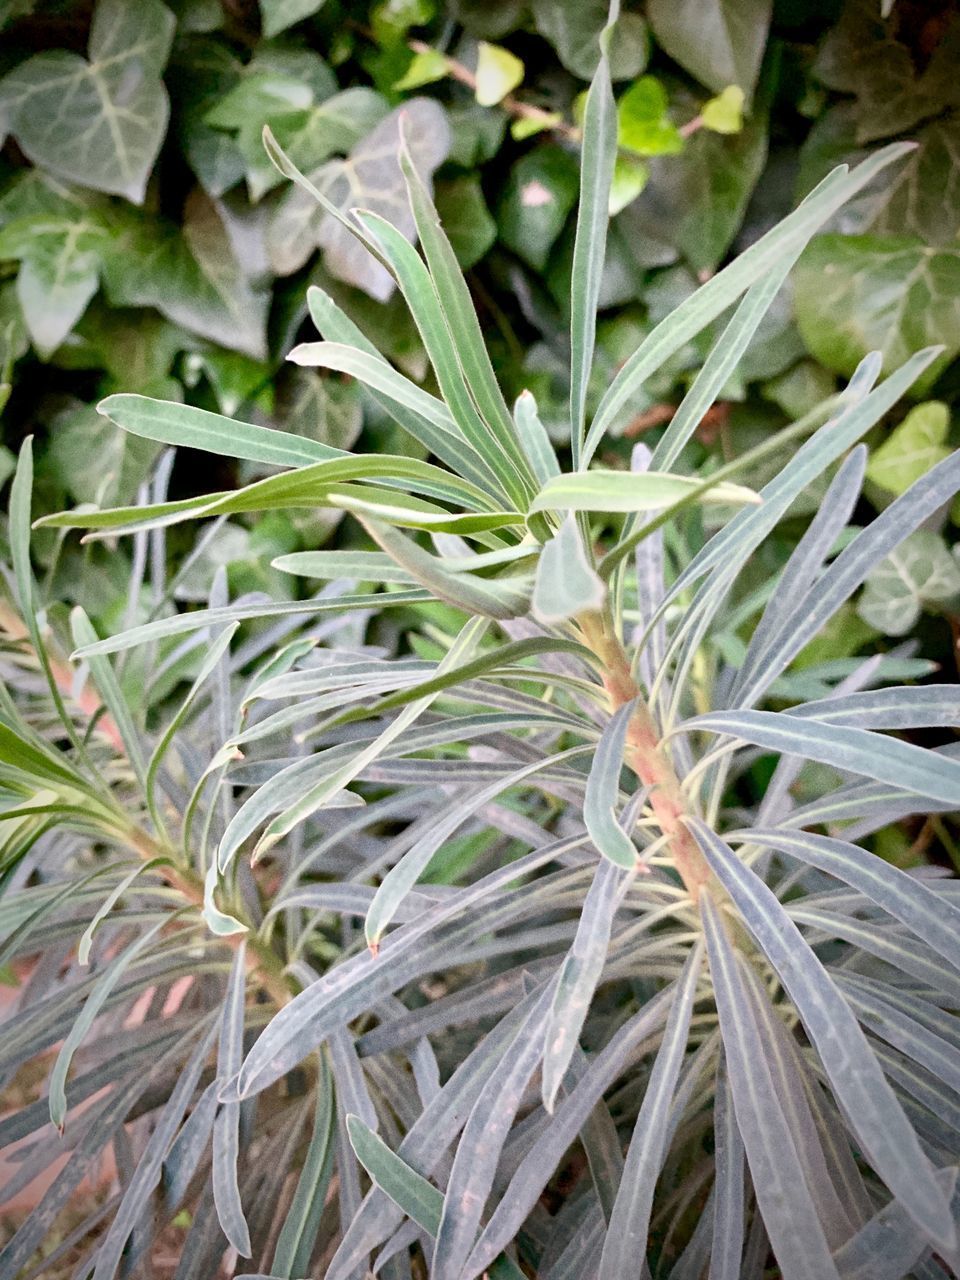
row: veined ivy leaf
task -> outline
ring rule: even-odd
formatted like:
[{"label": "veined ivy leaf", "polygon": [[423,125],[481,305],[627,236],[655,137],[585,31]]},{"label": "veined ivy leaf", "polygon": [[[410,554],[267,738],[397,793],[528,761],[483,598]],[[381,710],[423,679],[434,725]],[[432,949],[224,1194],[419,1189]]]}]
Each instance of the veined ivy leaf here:
[{"label": "veined ivy leaf", "polygon": [[684,140],[669,117],[667,94],[662,84],[656,77],[645,75],[635,82],[617,103],[618,127],[618,142],[620,146],[644,156],[678,153],[683,150]]},{"label": "veined ivy leaf", "polygon": [[857,607],[859,615],[869,624],[881,632],[896,636],[907,633],[916,623],[924,607],[944,604],[960,594],[960,568],[940,535],[930,530],[920,529],[911,534],[868,575]]},{"label": "veined ivy leaf", "polygon": [[481,40],[478,49],[475,97],[480,106],[494,106],[522,82],[525,70],[523,62],[507,49]]},{"label": "veined ivy leaf", "polygon": [[368,88],[356,87],[339,94],[333,73],[323,60],[306,50],[281,52],[267,50],[253,60],[242,79],[205,114],[204,122],[219,129],[235,131],[236,145],[244,161],[246,180],[251,199],[255,202],[283,180],[264,149],[262,138],[263,128],[266,123],[300,168],[310,172],[332,155],[346,151],[383,117],[388,108],[381,96]]},{"label": "veined ivy leaf", "polygon": [[115,306],[153,306],[172,321],[230,348],[261,360],[266,352],[265,326],[270,294],[249,281],[237,260],[226,223],[227,210],[198,189],[186,201],[182,236],[175,228],[137,216],[113,242],[103,258],[103,276],[108,295]]},{"label": "veined ivy leaf", "polygon": [[166,79],[178,107],[175,123],[186,158],[207,194],[213,197],[220,197],[244,176],[245,162],[234,137],[206,123],[205,117],[208,110],[235,86],[243,74],[243,65],[233,52],[216,39],[195,39],[179,42],[173,53]]},{"label": "veined ivy leaf", "polygon": [[810,353],[832,370],[849,376],[865,354],[879,349],[887,372],[902,365],[909,356],[930,343],[944,344],[945,351],[910,388],[910,395],[921,398],[960,348],[960,248],[935,249],[913,238],[828,235],[818,236],[802,255],[795,272],[795,304],[799,329]]},{"label": "veined ivy leaf", "polygon": [[[331,201],[344,210],[360,207],[385,217],[412,242],[415,237],[415,225],[406,194],[399,162],[401,117],[412,160],[422,179],[428,184],[436,168],[446,158],[450,144],[450,131],[443,108],[430,98],[414,97],[385,117],[352,148],[347,158],[308,175]],[[382,304],[390,298],[396,286],[392,277],[341,224],[318,208],[309,195],[296,186],[284,196],[268,227],[268,249],[274,268],[283,275],[300,268],[317,245],[324,250],[324,266],[334,278],[361,289]],[[365,100],[369,108],[378,95]],[[352,114],[346,101],[341,105]]]},{"label": "veined ivy leaf", "polygon": [[282,428],[295,434],[341,450],[351,450],[363,426],[363,415],[359,385],[355,382],[323,377],[312,370],[292,367],[278,395],[276,416]]},{"label": "veined ivy leaf", "polygon": [[897,38],[896,30],[883,20],[880,5],[870,0],[852,0],[843,6],[839,21],[828,33],[821,46],[815,64],[815,74],[822,83],[841,92],[854,94],[858,141],[862,143],[904,133],[922,120],[941,113],[947,106],[960,104],[960,86],[955,75],[960,52],[960,16],[945,13],[946,22],[922,70],[918,68],[914,48]]},{"label": "veined ivy leaf", "polygon": [[314,16],[324,5],[327,0],[260,0],[261,23],[263,37],[270,38],[308,17]]},{"label": "veined ivy leaf", "polygon": [[931,401],[916,406],[909,412],[902,422],[872,454],[866,470],[866,477],[888,492],[897,495],[901,494],[938,462],[949,455],[951,451],[946,442],[950,420],[949,408],[944,402]]},{"label": "veined ivy leaf", "polygon": [[[599,59],[599,37],[608,20],[608,5],[607,0],[534,0],[533,9],[537,31],[551,43],[565,68],[583,80],[590,80],[595,73]],[[609,45],[610,74],[613,81],[632,79],[642,72],[649,58],[649,36],[645,22],[639,14],[621,13],[615,22]]]},{"label": "veined ivy leaf", "polygon": [[542,270],[576,200],[578,189],[578,167],[576,161],[557,145],[538,146],[522,157],[513,167],[497,211],[497,220],[501,240],[536,270]]},{"label": "veined ivy leaf", "polygon": [[647,15],[657,41],[669,55],[703,84],[718,93],[731,84],[739,85],[743,89],[748,110],[756,84],[771,18],[772,0],[649,0]]},{"label": "veined ivy leaf", "polygon": [[932,245],[946,248],[955,244],[960,233],[960,206],[948,193],[955,191],[960,180],[960,116],[955,114],[928,124],[917,136],[918,147],[900,166],[884,186],[878,211],[872,215],[863,229],[879,235],[913,235]]},{"label": "veined ivy leaf", "polygon": [[61,343],[82,315],[99,285],[100,262],[99,251],[108,243],[109,227],[95,209],[77,210],[76,214],[48,215],[39,214],[16,219],[0,230],[0,258],[20,259],[21,264],[17,279],[17,293],[24,319],[34,345],[41,356],[49,356]]},{"label": "veined ivy leaf", "polygon": [[69,494],[78,501],[107,506],[134,499],[139,485],[147,479],[160,448],[156,443],[130,434],[100,416],[93,405],[78,405],[56,416],[50,424],[51,430],[47,462],[54,475]]},{"label": "veined ivy leaf", "polygon": [[0,105],[21,148],[32,162],[84,187],[120,195],[142,204],[149,174],[166,131],[170,105],[160,76],[169,53],[175,25],[174,16],[160,0],[98,0],[90,29],[89,60],[63,49],[38,54],[18,66],[0,84]]}]

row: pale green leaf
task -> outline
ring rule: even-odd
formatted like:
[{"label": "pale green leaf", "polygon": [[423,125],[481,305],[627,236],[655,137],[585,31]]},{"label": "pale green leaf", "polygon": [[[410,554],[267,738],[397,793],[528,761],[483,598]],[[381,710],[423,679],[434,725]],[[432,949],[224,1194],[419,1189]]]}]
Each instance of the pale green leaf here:
[{"label": "pale green leaf", "polygon": [[482,106],[494,106],[521,83],[524,77],[525,69],[522,61],[505,48],[480,40],[478,48],[475,97]]}]

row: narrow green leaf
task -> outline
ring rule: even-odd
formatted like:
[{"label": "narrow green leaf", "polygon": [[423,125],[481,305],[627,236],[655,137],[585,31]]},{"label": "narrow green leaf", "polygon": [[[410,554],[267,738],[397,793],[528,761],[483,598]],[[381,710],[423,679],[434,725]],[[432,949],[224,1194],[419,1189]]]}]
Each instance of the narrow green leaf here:
[{"label": "narrow green leaf", "polygon": [[326,1055],[321,1054],[318,1078],[315,1088],[314,1124],[310,1142],[299,1175],[295,1192],[278,1237],[270,1273],[285,1280],[305,1275],[308,1271],[332,1172],[334,1151],[334,1090]]},{"label": "narrow green leaf", "polygon": [[89,962],[89,957],[94,935],[97,929],[123,895],[140,875],[146,873],[154,867],[170,862],[166,857],[156,857],[136,866],[126,875],[121,880],[103,901],[81,936],[78,946],[78,963],[85,967]]},{"label": "narrow green leaf", "polygon": [[98,403],[96,411],[124,430],[141,437],[174,446],[187,447],[268,465],[298,467],[344,455],[343,451],[329,447],[311,439],[243,422],[189,405],[155,399],[146,396],[124,393],[111,395]]},{"label": "narrow green leaf", "polygon": [[[218,1220],[226,1238],[242,1257],[250,1257],[252,1253],[250,1237],[241,1202],[238,1181],[240,1102],[224,1102],[214,1122],[211,1183]],[[217,1079],[224,1082],[236,1075],[242,1060],[245,1017],[246,979],[245,942],[241,942],[235,950],[224,1002],[217,1065]]]},{"label": "narrow green leaf", "polygon": [[579,468],[585,425],[585,413],[588,382],[592,371],[596,331],[596,316],[604,264],[611,189],[617,153],[617,112],[612,91],[606,45],[613,31],[609,25],[601,37],[602,53],[586,99],[580,162],[580,190],[570,287],[572,362],[570,400],[571,446],[574,470]]},{"label": "narrow green leaf", "polygon": [[679,348],[726,309],[742,292],[772,269],[782,256],[805,244],[830,215],[892,163],[910,153],[913,143],[888,145],[873,154],[849,174],[843,166],[834,171],[793,212],[679,306],[653,330],[619,372],[603,398],[590,429],[580,461],[581,470],[587,468],[602,437],[647,378]]},{"label": "narrow green leaf", "polygon": [[165,915],[110,962],[91,990],[80,1012],[74,1021],[59,1051],[49,1078],[49,1109],[52,1122],[62,1133],[67,1109],[65,1086],[73,1057],[110,995],[125,972],[141,953],[149,947],[161,931],[167,928],[178,913],[173,916]]},{"label": "narrow green leaf", "polygon": [[464,375],[481,415],[532,491],[534,487],[533,479],[519,446],[510,414],[494,372],[469,290],[451,245],[440,227],[438,216],[425,186],[404,145],[401,154],[401,166],[407,186],[420,240],[450,332],[456,335],[457,352]]},{"label": "narrow green leaf", "polygon": [[656,510],[668,507],[702,490],[696,497],[700,502],[743,505],[758,505],[761,500],[754,490],[726,481],[707,487],[705,481],[697,478],[658,472],[621,472],[597,470],[553,477],[544,485],[531,504],[531,511],[559,510],[576,511],[633,512]]},{"label": "narrow green leaf", "polygon": [[525,504],[526,494],[515,469],[492,433],[476,411],[460,367],[452,334],[448,328],[430,275],[419,254],[400,232],[384,219],[374,214],[358,211],[357,218],[382,244],[385,255],[390,262],[424,343],[443,396],[464,438],[483,459],[500,485],[509,501],[515,504]]},{"label": "narrow green leaf", "polygon": [[[141,742],[144,735],[135,723],[133,712],[124,695],[112,666],[107,658],[102,656],[94,656],[88,659],[93,681],[107,711],[117,726],[130,763],[145,793],[146,789],[146,768]],[[77,605],[71,612],[70,618],[73,641],[78,648],[96,643],[99,638],[82,607]]]},{"label": "narrow green leaf", "polygon": [[430,555],[410,539],[380,521],[364,518],[362,522],[370,535],[391,559],[408,571],[414,579],[440,599],[459,608],[485,617],[507,619],[526,613],[529,603],[531,582],[527,579],[485,579],[470,573],[453,573],[446,569],[441,558]]},{"label": "narrow green leaf", "polygon": [[624,762],[624,752],[631,718],[635,710],[634,701],[619,707],[606,725],[600,738],[588,777],[583,809],[584,821],[593,843],[601,854],[619,867],[633,870],[638,860],[638,854],[633,842],[615,817],[620,791],[620,777]]},{"label": "narrow green leaf", "polygon": [[536,401],[528,390],[524,390],[517,398],[514,409],[514,417],[521,444],[536,478],[540,485],[544,485],[551,479],[561,473],[553,446],[538,413]]}]

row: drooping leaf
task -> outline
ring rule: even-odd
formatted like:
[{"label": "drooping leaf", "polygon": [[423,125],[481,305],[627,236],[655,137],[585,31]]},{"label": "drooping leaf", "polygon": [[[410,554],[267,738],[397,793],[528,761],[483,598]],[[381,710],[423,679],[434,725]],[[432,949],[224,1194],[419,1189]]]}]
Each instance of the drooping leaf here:
[{"label": "drooping leaf", "polygon": [[182,233],[173,226],[133,213],[111,242],[110,252],[103,255],[102,271],[106,291],[114,306],[153,306],[177,325],[260,360],[265,354],[265,324],[270,298],[261,281],[250,278],[235,254],[228,230],[229,211],[198,189],[189,196],[184,209]]}]

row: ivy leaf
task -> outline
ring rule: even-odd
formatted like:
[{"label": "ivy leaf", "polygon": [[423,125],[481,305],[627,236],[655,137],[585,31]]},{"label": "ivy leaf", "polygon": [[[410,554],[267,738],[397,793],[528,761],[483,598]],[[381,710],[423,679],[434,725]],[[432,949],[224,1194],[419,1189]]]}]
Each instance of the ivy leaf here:
[{"label": "ivy leaf", "polygon": [[147,478],[161,448],[155,442],[136,437],[102,418],[93,405],[79,405],[56,416],[52,422],[47,459],[51,472],[77,502],[107,506],[133,500],[140,484]]},{"label": "ivy leaf", "polygon": [[643,162],[619,155],[615,163],[608,204],[609,215],[613,217],[620,212],[635,199],[643,191],[649,177],[649,169]]},{"label": "ivy leaf", "polygon": [[525,70],[523,62],[505,48],[480,40],[478,47],[475,96],[478,103],[487,107],[496,105],[522,82]]},{"label": "ivy leaf", "polygon": [[217,198],[245,176],[245,162],[234,137],[206,123],[206,113],[237,84],[243,72],[242,63],[221,43],[210,38],[178,42],[166,77],[171,93],[178,105],[175,122],[182,148],[190,165],[207,194]]},{"label": "ivy leaf", "polygon": [[277,424],[293,433],[341,450],[350,450],[357,440],[363,425],[363,416],[360,385],[356,382],[323,377],[311,369],[290,369],[279,394],[276,414]]},{"label": "ivy leaf", "polygon": [[501,240],[536,270],[542,270],[571,209],[576,201],[579,181],[576,161],[558,146],[551,144],[539,147],[523,156],[513,167],[497,212],[497,220]]},{"label": "ivy leaf", "polygon": [[271,38],[302,20],[315,14],[324,6],[327,0],[260,0],[261,24],[263,37]]},{"label": "ivy leaf", "polygon": [[757,81],[771,16],[772,0],[649,0],[647,16],[657,41],[670,56],[704,85],[718,93],[731,84],[739,85],[743,91],[748,111]]},{"label": "ivy leaf", "polygon": [[[599,59],[599,35],[606,25],[608,17],[608,2],[604,0],[534,0],[533,9],[537,31],[551,43],[564,67],[579,78],[590,81],[595,73]],[[649,34],[644,19],[638,14],[622,13],[615,22],[609,46],[610,75],[613,81],[633,79],[642,72],[649,58]]]},{"label": "ivy leaf", "polygon": [[843,8],[839,21],[828,33],[821,46],[813,69],[818,79],[829,88],[855,95],[856,136],[859,144],[903,133],[922,121],[960,103],[960,84],[956,72],[960,54],[960,16],[953,14],[946,18],[945,28],[919,75],[913,49],[898,39],[894,27],[880,16],[880,6],[872,0],[851,0]]},{"label": "ivy leaf", "polygon": [[680,153],[683,149],[685,141],[667,114],[668,103],[666,92],[661,82],[652,76],[642,76],[623,96],[617,104],[618,126],[618,142],[620,146],[643,156]]},{"label": "ivy leaf", "polygon": [[397,91],[406,92],[443,79],[449,74],[449,61],[439,50],[428,48],[419,52],[415,53],[403,76],[394,83],[393,88]]},{"label": "ivy leaf", "polygon": [[743,90],[739,85],[729,85],[720,94],[706,102],[701,110],[701,119],[704,127],[720,134],[736,134],[743,128],[743,112],[745,97]]},{"label": "ivy leaf", "polygon": [[270,295],[247,278],[236,257],[225,220],[229,216],[225,207],[210,200],[203,191],[195,190],[185,204],[182,236],[176,228],[139,216],[131,221],[103,256],[104,284],[114,306],[153,306],[174,323],[232,349],[261,360],[266,354],[266,319]]},{"label": "ivy leaf", "polygon": [[51,355],[71,331],[99,287],[100,251],[108,241],[109,227],[94,209],[78,210],[70,214],[49,215],[37,214],[13,220],[0,231],[0,258],[19,259],[21,265],[17,278],[17,294],[28,331],[38,353],[43,357]]},{"label": "ivy leaf", "polygon": [[38,54],[18,66],[0,84],[0,114],[7,114],[10,130],[31,162],[82,186],[124,196],[138,205],[144,198],[147,181],[166,130],[170,104],[160,76],[169,53],[175,25],[173,14],[158,0],[99,0],[94,13],[89,42],[89,60],[63,49]]},{"label": "ivy leaf", "polygon": [[857,606],[860,616],[879,631],[894,636],[903,635],[914,627],[924,607],[945,604],[960,594],[960,569],[941,536],[930,530],[921,529],[913,533],[869,574]]},{"label": "ivy leaf", "polygon": [[923,397],[946,364],[960,349],[960,249],[935,249],[916,239],[828,234],[816,238],[802,256],[795,271],[795,304],[799,330],[810,353],[829,369],[849,375],[867,352],[879,349],[887,372],[900,366],[911,354],[932,343],[943,344],[946,350],[911,387],[909,395]]},{"label": "ivy leaf", "polygon": [[739,134],[726,136],[703,129],[688,139],[681,155],[653,158],[650,163],[651,177],[641,196],[630,205],[629,218],[634,234],[651,238],[653,242],[676,246],[696,271],[712,271],[726,254],[741,225],[750,198],[762,172],[767,153],[767,124],[765,116],[756,110]]},{"label": "ivy leaf", "polygon": [[[442,106],[430,99],[416,96],[386,116],[352,148],[347,158],[308,175],[333,203],[345,210],[360,207],[387,218],[412,242],[416,235],[399,164],[400,124],[402,119],[413,163],[421,177],[428,185],[435,170],[446,157],[450,144],[450,130]],[[309,194],[294,186],[284,196],[273,213],[267,232],[267,245],[272,267],[280,274],[288,274],[302,266],[316,247],[323,248],[325,269],[336,279],[359,288],[379,302],[388,301],[396,288],[392,277],[348,231],[316,205]],[[337,96],[345,100],[349,93],[370,94],[358,89]],[[345,111],[342,118],[349,128],[349,114]],[[372,98],[362,101],[372,108]]]},{"label": "ivy leaf", "polygon": [[916,406],[909,412],[903,421],[872,454],[866,470],[866,477],[891,494],[900,495],[933,466],[952,452],[946,442],[950,419],[948,405],[938,401],[931,401]]},{"label": "ivy leaf", "polygon": [[881,235],[913,235],[931,245],[945,248],[955,244],[960,234],[960,203],[946,194],[955,191],[960,181],[960,115],[930,123],[918,136],[918,147],[897,169],[884,185],[885,189],[878,210],[863,229]]},{"label": "ivy leaf", "polygon": [[487,207],[478,176],[471,174],[438,183],[435,195],[435,203],[442,225],[462,268],[468,269],[484,256],[496,239],[496,225]]}]

